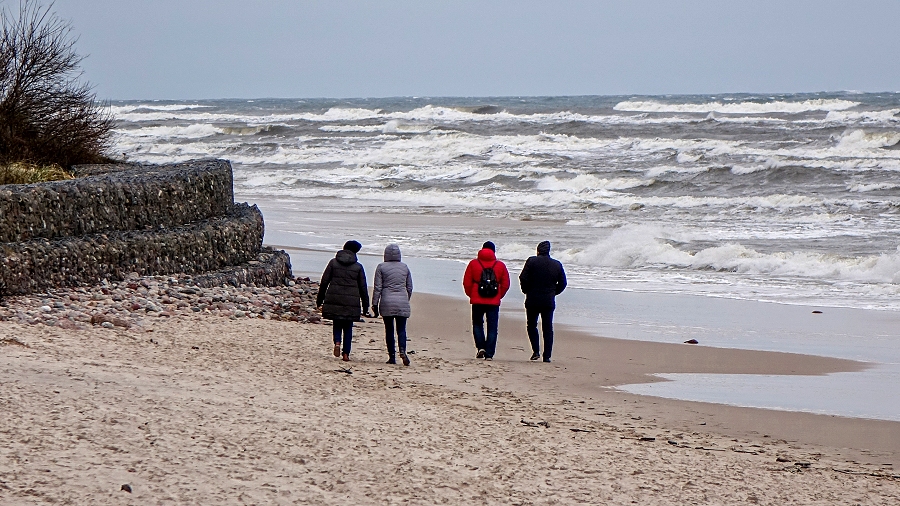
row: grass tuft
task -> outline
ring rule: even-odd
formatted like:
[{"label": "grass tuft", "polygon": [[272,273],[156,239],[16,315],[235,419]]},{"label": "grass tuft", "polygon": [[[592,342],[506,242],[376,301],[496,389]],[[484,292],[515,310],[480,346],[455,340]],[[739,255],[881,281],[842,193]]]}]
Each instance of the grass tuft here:
[{"label": "grass tuft", "polygon": [[75,179],[72,175],[58,165],[53,165],[41,166],[24,162],[17,162],[0,167],[0,184],[27,184],[51,181]]}]

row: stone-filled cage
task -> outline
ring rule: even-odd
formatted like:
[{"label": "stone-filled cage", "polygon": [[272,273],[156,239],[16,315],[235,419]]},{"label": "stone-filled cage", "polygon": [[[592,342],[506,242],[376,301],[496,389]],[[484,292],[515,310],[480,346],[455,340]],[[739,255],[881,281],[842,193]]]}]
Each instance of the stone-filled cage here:
[{"label": "stone-filled cage", "polygon": [[262,213],[255,205],[234,202],[231,162],[216,159],[161,165],[123,164],[78,166],[74,168],[77,179],[34,184],[0,186],[0,287],[6,295],[22,294],[123,279],[133,273],[143,276],[183,273],[196,275],[197,283],[207,285],[220,283],[273,285],[283,283],[291,277],[290,260],[285,252],[262,247],[264,224]]}]

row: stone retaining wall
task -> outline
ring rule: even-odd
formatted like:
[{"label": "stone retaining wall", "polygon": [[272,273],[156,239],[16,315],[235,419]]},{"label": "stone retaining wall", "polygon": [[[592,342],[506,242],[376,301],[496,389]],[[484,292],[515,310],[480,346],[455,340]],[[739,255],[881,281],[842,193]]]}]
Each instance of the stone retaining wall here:
[{"label": "stone retaining wall", "polygon": [[204,160],[163,166],[93,166],[82,169],[93,175],[74,180],[30,185],[0,185],[0,289],[10,295],[124,279],[129,275],[201,274],[194,279],[203,286],[214,286],[220,283],[270,285],[281,284],[291,277],[291,267],[287,253],[261,249],[265,225],[258,207],[233,203],[231,164],[223,160]]},{"label": "stone retaining wall", "polygon": [[258,285],[267,286],[275,286],[283,284],[285,280],[292,277],[292,270],[289,256],[285,251],[264,247],[256,258],[244,264],[198,275],[193,276],[188,284],[206,288],[229,285],[234,287]]},{"label": "stone retaining wall", "polygon": [[102,166],[104,170],[85,168],[83,172],[96,174],[71,180],[25,185],[0,185],[0,243],[27,241],[40,238],[52,239],[117,231],[145,230],[171,227],[227,214],[234,203],[232,167],[227,160],[201,160],[180,164],[149,166],[137,166],[127,165],[117,170],[116,166]]}]

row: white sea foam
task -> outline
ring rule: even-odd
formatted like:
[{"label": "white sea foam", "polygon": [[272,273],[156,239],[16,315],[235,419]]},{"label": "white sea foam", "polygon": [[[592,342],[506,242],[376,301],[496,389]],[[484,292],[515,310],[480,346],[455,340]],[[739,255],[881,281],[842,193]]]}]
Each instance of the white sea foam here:
[{"label": "white sea foam", "polygon": [[648,169],[645,173],[645,177],[650,178],[656,178],[668,173],[673,173],[692,174],[706,172],[710,169],[706,166],[682,166],[662,165]]},{"label": "white sea foam", "polygon": [[660,113],[708,113],[713,112],[731,114],[757,114],[786,113],[790,114],[814,111],[836,111],[845,110],[861,104],[857,102],[837,99],[813,99],[797,102],[776,101],[766,102],[743,102],[733,103],[709,102],[700,104],[682,103],[668,103],[656,101],[624,101],[617,104],[614,109],[620,111],[647,112]]},{"label": "white sea foam", "polygon": [[408,134],[427,133],[434,129],[434,125],[426,123],[414,122],[407,122],[399,120],[389,120],[382,128],[383,133]]},{"label": "white sea foam", "polygon": [[319,127],[319,130],[327,132],[383,132],[383,125],[324,125]]},{"label": "white sea foam", "polygon": [[845,151],[852,152],[861,149],[869,150],[873,148],[879,148],[895,146],[900,142],[900,132],[883,132],[885,131],[870,132],[861,129],[847,130],[839,138],[836,148]]},{"label": "white sea foam", "polygon": [[643,186],[649,186],[655,182],[651,179],[627,178],[614,178],[610,179],[602,178],[589,174],[581,174],[571,178],[560,179],[555,176],[551,176],[543,178],[537,181],[535,188],[539,190],[550,191],[561,191],[578,193],[587,191],[594,192],[606,190],[623,190]]},{"label": "white sea foam", "polygon": [[212,106],[197,104],[134,104],[136,105],[117,106],[112,104],[109,108],[114,115],[128,113],[139,110],[154,111],[177,111],[190,110],[210,107]]},{"label": "white sea foam", "polygon": [[829,111],[824,121],[837,123],[860,122],[864,123],[869,122],[874,123],[897,124],[900,120],[900,109],[888,109],[890,110],[872,111]]},{"label": "white sea foam", "polygon": [[885,190],[890,190],[900,188],[900,183],[888,183],[884,182],[880,183],[865,184],[859,183],[848,185],[848,191],[861,193]]},{"label": "white sea foam", "polygon": [[116,134],[128,137],[159,139],[181,138],[186,139],[198,139],[224,133],[224,129],[206,124],[192,124],[184,126],[154,126],[144,127],[137,129],[119,129],[115,130]]},{"label": "white sea foam", "polygon": [[675,239],[682,240],[686,238],[676,236],[679,232],[656,225],[632,225],[623,227],[591,245],[557,253],[561,260],[589,266],[636,269],[651,268],[684,268],[701,271],[715,271],[757,275],[796,277],[826,280],[842,280],[858,282],[900,283],[900,250],[886,254],[851,257],[809,252],[787,252],[761,253],[740,244],[726,244],[692,252],[679,249],[670,242]]}]

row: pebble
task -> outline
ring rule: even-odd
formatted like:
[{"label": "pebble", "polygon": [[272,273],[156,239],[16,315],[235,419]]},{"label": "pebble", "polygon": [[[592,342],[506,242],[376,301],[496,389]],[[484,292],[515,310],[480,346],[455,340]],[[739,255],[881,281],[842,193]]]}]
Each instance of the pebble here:
[{"label": "pebble", "polygon": [[144,319],[157,319],[201,313],[226,318],[249,318],[318,323],[322,320],[315,310],[315,297],[319,284],[306,278],[296,278],[283,285],[271,287],[259,286],[223,286],[204,288],[192,285],[190,275],[166,276],[131,277],[123,282],[106,282],[97,286],[57,289],[44,293],[4,298],[0,307],[0,320],[33,325],[44,325],[67,329],[83,329],[92,326],[108,329],[119,328],[142,332]]}]

